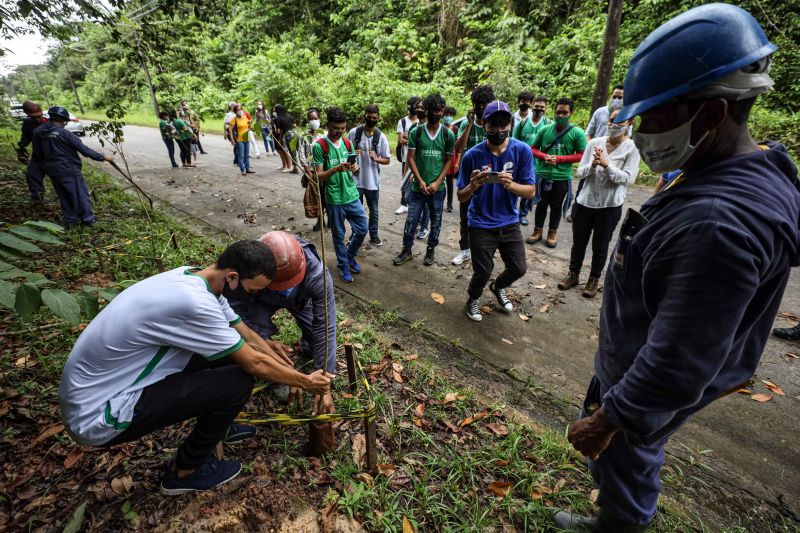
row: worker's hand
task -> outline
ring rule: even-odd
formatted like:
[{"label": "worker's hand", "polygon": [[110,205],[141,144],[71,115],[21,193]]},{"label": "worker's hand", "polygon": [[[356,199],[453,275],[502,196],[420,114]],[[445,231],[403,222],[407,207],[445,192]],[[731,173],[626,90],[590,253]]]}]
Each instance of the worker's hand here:
[{"label": "worker's hand", "polygon": [[274,352],[278,360],[287,365],[293,367],[294,363],[289,355],[292,351],[290,347],[286,345],[279,341],[273,340],[264,340],[265,344]]},{"label": "worker's hand", "polygon": [[589,417],[578,420],[571,427],[568,434],[568,440],[578,452],[596,461],[601,454],[608,446],[612,439],[619,429],[613,421],[605,414],[601,408]]},{"label": "worker's hand", "polygon": [[555,166],[557,163],[557,156],[555,155],[546,155],[544,162],[552,166]]},{"label": "worker's hand", "polygon": [[368,156],[370,160],[375,161],[377,160],[377,156],[375,152],[376,151],[371,150],[368,152]]},{"label": "worker's hand", "polygon": [[486,177],[486,173],[478,170],[473,170],[470,176],[470,185],[473,190],[477,190],[479,187],[483,185]]},{"label": "worker's hand", "polygon": [[360,170],[359,164],[355,163],[353,165],[352,163],[350,170],[353,174],[358,175]]},{"label": "worker's hand", "polygon": [[608,159],[605,151],[598,147],[595,152],[594,157],[594,161],[600,166],[604,168],[608,168]]},{"label": "worker's hand", "polygon": [[303,400],[303,389],[296,387],[289,387],[289,393],[287,397],[287,403],[290,407],[294,403],[298,408],[302,408]]},{"label": "worker's hand", "polygon": [[312,409],[312,415],[326,414],[330,414],[335,412],[332,395],[329,391],[329,393],[322,395],[318,395],[314,397]]},{"label": "worker's hand", "polygon": [[500,172],[498,175],[498,182],[504,189],[508,189],[512,186],[513,182],[513,177],[511,173],[505,172]]},{"label": "worker's hand", "polygon": [[115,158],[111,155],[106,155],[104,158],[104,160],[108,162],[112,162],[114,159]]},{"label": "worker's hand", "polygon": [[325,372],[321,368],[306,377],[306,383],[305,390],[313,394],[321,395],[329,393],[331,380],[334,376]]},{"label": "worker's hand", "polygon": [[436,184],[430,184],[425,187],[425,193],[428,195],[432,195],[437,192],[437,188]]},{"label": "worker's hand", "polygon": [[345,172],[350,170],[351,166],[348,162],[344,162],[342,163],[341,163],[335,167],[334,166],[335,172]]}]

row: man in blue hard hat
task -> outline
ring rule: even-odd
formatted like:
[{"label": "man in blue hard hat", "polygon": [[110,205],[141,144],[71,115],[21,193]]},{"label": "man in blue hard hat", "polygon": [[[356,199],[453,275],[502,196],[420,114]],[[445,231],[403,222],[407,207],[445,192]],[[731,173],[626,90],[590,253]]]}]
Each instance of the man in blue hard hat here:
[{"label": "man in blue hard hat", "polygon": [[773,83],[769,75],[770,55],[777,50],[751,15],[738,7],[717,3],[694,8],[665,23],[644,40],[633,55],[625,82],[624,106],[615,121],[620,122],[640,115],[641,124],[633,136],[644,160],[655,173],[683,169],[683,173],[643,205],[640,212],[628,210],[606,279],[595,368],[579,420],[571,426],[567,439],[589,459],[590,469],[599,486],[600,515],[593,520],[562,511],[554,516],[559,527],[575,531],[616,532],[644,531],[654,518],[660,487],[659,474],[668,440],[694,413],[748,381],[756,370],[792,268],[800,264],[799,193],[796,166],[779,143],[757,144],[749,135],[747,123],[755,97],[768,91]]},{"label": "man in blue hard hat", "polygon": [[94,224],[95,218],[88,189],[81,170],[82,163],[78,153],[98,161],[112,161],[113,157],[102,154],[85,146],[79,137],[64,127],[69,120],[69,112],[63,106],[53,106],[48,111],[49,120],[34,131],[32,162],[37,163],[46,174],[50,176],[61,205],[64,224],[69,227]]}]

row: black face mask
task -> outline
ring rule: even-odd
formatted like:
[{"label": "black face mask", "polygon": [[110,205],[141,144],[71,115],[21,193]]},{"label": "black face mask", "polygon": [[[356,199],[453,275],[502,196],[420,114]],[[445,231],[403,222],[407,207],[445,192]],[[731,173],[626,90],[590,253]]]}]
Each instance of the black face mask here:
[{"label": "black face mask", "polygon": [[379,120],[365,119],[365,123],[366,127],[370,128],[374,128],[377,125],[378,121]]},{"label": "black face mask", "polygon": [[537,118],[541,118],[544,114],[544,110],[540,109],[534,109],[533,111],[533,115]]},{"label": "black face mask", "polygon": [[506,131],[502,131],[491,133],[486,134],[487,141],[491,144],[495,146],[499,146],[503,144],[507,140],[509,135],[509,130],[504,130]]},{"label": "black face mask", "polygon": [[530,104],[525,103],[521,103],[520,105],[519,103],[519,109],[522,111],[528,111],[530,108]]},{"label": "black face mask", "polygon": [[342,131],[334,130],[329,130],[328,136],[330,140],[335,141],[342,137],[343,133]]},{"label": "black face mask", "polygon": [[440,122],[442,118],[443,115],[432,112],[428,112],[427,115],[427,120],[429,124],[436,124]]},{"label": "black face mask", "polygon": [[426,111],[424,110],[416,110],[415,112],[418,119],[422,119],[425,118],[426,115]]}]

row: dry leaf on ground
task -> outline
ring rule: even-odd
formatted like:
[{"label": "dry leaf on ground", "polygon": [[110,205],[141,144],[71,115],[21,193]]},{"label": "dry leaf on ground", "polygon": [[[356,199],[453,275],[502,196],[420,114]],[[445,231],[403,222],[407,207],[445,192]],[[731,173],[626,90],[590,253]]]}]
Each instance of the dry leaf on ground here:
[{"label": "dry leaf on ground", "polygon": [[530,320],[530,317],[522,313],[518,313],[520,314],[518,315],[521,320],[526,321],[526,322]]},{"label": "dry leaf on ground", "polygon": [[361,469],[364,467],[366,454],[366,443],[365,434],[359,433],[352,436],[352,455],[354,463]]},{"label": "dry leaf on ground", "polygon": [[535,285],[534,288],[537,289],[543,289],[547,288],[547,285],[545,284],[541,284],[539,285]]},{"label": "dry leaf on ground", "polygon": [[501,338],[501,341],[507,344],[512,345],[513,345],[513,342],[510,340],[505,338]]},{"label": "dry leaf on ground", "polygon": [[531,490],[530,496],[532,500],[537,500],[542,499],[546,495],[552,494],[553,490],[548,487],[544,485],[536,484]]},{"label": "dry leaf on ground", "polygon": [[487,485],[487,491],[491,492],[497,496],[502,497],[509,495],[513,486],[510,482],[493,481]]},{"label": "dry leaf on ground", "polygon": [[591,502],[596,504],[599,496],[599,489],[593,489],[590,493],[590,494],[589,498]]},{"label": "dry leaf on ground", "polygon": [[54,425],[50,426],[42,431],[31,443],[29,447],[33,447],[42,442],[53,436],[58,434],[64,431],[64,425],[59,423]]},{"label": "dry leaf on ground", "polygon": [[480,307],[480,311],[484,314],[491,314],[494,312],[494,308],[492,306],[488,305],[484,305]]},{"label": "dry leaf on ground", "polygon": [[403,533],[417,533],[417,531],[416,530],[408,519],[408,518],[404,516],[403,518],[402,525],[402,529]]},{"label": "dry leaf on ground", "polygon": [[765,387],[774,393],[781,396],[785,396],[785,394],[783,390],[778,386],[772,382],[767,380],[761,380]]},{"label": "dry leaf on ground", "polygon": [[743,388],[736,391],[737,393],[741,394],[748,395],[752,394],[752,390],[750,389]]},{"label": "dry leaf on ground", "polygon": [[489,415],[485,412],[481,412],[465,419],[460,423],[460,427],[464,427],[482,419]]},{"label": "dry leaf on ground", "polygon": [[493,433],[498,436],[507,436],[509,433],[507,426],[503,424],[495,423],[489,423],[484,426]]},{"label": "dry leaf on ground", "polygon": [[414,410],[414,415],[419,418],[421,418],[424,416],[426,407],[424,403],[418,403]]},{"label": "dry leaf on ground", "polygon": [[365,472],[362,472],[356,476],[356,480],[360,481],[367,485],[368,487],[372,487],[374,481],[371,475]]},{"label": "dry leaf on ground", "polygon": [[433,300],[439,304],[443,304],[445,301],[445,299],[443,295],[433,292],[435,293],[431,293],[431,296]]},{"label": "dry leaf on ground", "polygon": [[445,420],[443,422],[447,429],[454,433],[456,433],[460,432],[460,428],[453,424],[452,422]]},{"label": "dry leaf on ground", "polygon": [[403,359],[408,362],[418,359],[419,355],[417,354],[410,354],[405,356],[404,355]]},{"label": "dry leaf on ground", "polygon": [[40,498],[36,498],[32,500],[27,504],[23,510],[25,512],[29,512],[38,507],[48,505],[54,502],[58,497],[57,495],[53,494],[49,494]]},{"label": "dry leaf on ground", "polygon": [[396,469],[395,465],[391,464],[380,464],[380,463],[376,465],[379,473],[387,477],[389,477],[395,473]]},{"label": "dry leaf on ground", "polygon": [[331,502],[320,511],[319,519],[320,531],[323,533],[333,533],[336,531],[337,521],[337,503]]},{"label": "dry leaf on ground", "polygon": [[550,305],[549,303],[542,305],[539,310],[540,313],[546,313],[549,311]]},{"label": "dry leaf on ground", "polygon": [[446,405],[455,402],[458,398],[458,394],[455,392],[447,392],[445,396],[443,403]]},{"label": "dry leaf on ground", "polygon": [[71,450],[64,460],[63,465],[65,469],[69,469],[77,463],[82,459],[84,455],[84,451],[78,448],[73,448],[75,449]]},{"label": "dry leaf on ground", "polygon": [[392,371],[392,375],[395,382],[399,383],[403,383],[404,382],[402,376],[398,371],[393,369]]},{"label": "dry leaf on ground", "polygon": [[131,476],[119,476],[121,477],[116,477],[111,480],[111,488],[117,495],[124,496],[130,493],[133,487],[133,481]]},{"label": "dry leaf on ground", "polygon": [[759,393],[755,394],[754,393],[751,397],[752,400],[763,403],[772,400],[773,396],[769,394]]}]

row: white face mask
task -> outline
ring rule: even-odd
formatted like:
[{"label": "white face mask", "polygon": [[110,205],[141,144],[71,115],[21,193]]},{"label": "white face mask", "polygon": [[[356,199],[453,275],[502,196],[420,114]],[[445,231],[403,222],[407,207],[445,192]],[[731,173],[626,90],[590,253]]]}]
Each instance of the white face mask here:
[{"label": "white face mask", "polygon": [[610,101],[610,106],[612,110],[617,109],[621,109],[623,106],[623,99],[621,98],[611,98]]},{"label": "white face mask", "polygon": [[691,119],[674,129],[659,133],[646,133],[634,132],[633,139],[644,161],[653,172],[662,173],[683,168],[685,164],[691,157],[696,149],[707,136],[709,132],[705,132],[695,145],[690,144],[692,125],[703,106],[702,105]]},{"label": "white face mask", "polygon": [[617,137],[621,136],[625,134],[628,128],[628,126],[624,124],[613,124],[608,126],[608,136],[614,138],[612,137]]},{"label": "white face mask", "polygon": [[236,114],[238,117],[242,117],[243,115],[243,111],[240,110],[236,112]]},{"label": "white face mask", "polygon": [[318,119],[311,119],[313,120],[309,120],[309,126],[312,127],[310,128],[315,130],[319,129],[320,125],[320,120]]}]

